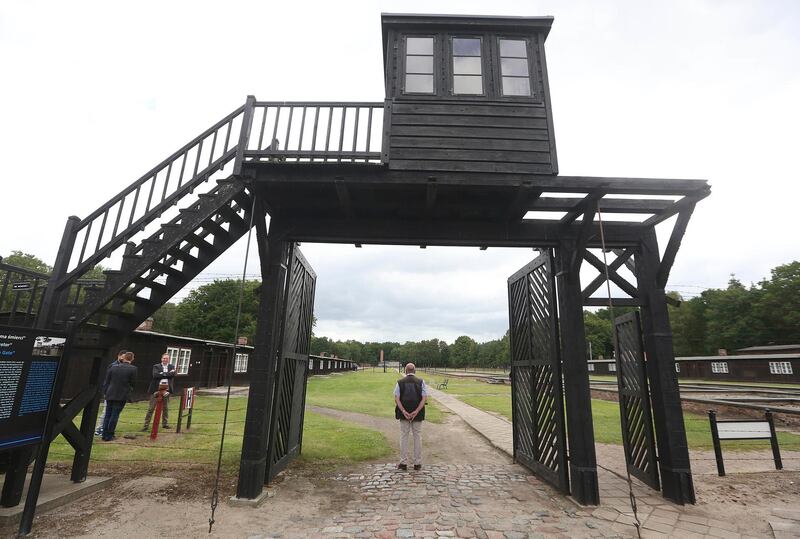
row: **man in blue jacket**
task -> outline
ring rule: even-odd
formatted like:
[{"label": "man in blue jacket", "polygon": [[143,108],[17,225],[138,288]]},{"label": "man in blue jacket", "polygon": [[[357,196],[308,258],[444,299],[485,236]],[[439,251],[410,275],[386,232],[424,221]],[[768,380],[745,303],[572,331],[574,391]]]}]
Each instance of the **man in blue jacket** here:
[{"label": "man in blue jacket", "polygon": [[414,363],[408,363],[405,367],[406,376],[398,381],[395,387],[394,392],[396,406],[395,411],[396,419],[400,420],[401,433],[400,444],[400,462],[397,467],[401,470],[407,470],[408,458],[408,435],[412,432],[414,445],[413,454],[414,470],[421,470],[422,448],[422,440],[421,429],[425,414],[425,405],[427,398],[427,390],[423,379],[415,377],[415,367]]},{"label": "man in blue jacket", "polygon": [[121,413],[133,389],[137,373],[137,368],[131,364],[135,355],[131,352],[126,352],[121,363],[113,364],[107,371],[102,389],[106,399],[106,414],[104,419],[102,441],[112,441],[115,437],[115,429]]}]

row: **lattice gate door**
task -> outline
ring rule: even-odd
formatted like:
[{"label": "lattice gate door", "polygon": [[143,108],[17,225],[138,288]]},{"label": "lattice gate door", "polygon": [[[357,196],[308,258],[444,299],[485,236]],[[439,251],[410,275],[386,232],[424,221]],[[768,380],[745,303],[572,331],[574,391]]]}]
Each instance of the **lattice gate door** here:
[{"label": "lattice gate door", "polygon": [[513,442],[514,458],[564,493],[569,493],[559,338],[558,333],[552,251],[547,251],[510,277],[508,281],[510,326]]},{"label": "lattice gate door", "polygon": [[630,473],[654,489],[659,490],[659,480],[650,401],[643,350],[639,313],[635,311],[615,318],[617,361],[617,373],[622,433],[627,466]]},{"label": "lattice gate door", "polygon": [[296,244],[292,244],[289,255],[288,275],[284,297],[282,339],[276,370],[274,399],[272,408],[273,412],[270,423],[269,446],[267,460],[267,482],[271,481],[301,451],[306,386],[308,371],[308,356],[312,327],[316,274],[300,251]]}]

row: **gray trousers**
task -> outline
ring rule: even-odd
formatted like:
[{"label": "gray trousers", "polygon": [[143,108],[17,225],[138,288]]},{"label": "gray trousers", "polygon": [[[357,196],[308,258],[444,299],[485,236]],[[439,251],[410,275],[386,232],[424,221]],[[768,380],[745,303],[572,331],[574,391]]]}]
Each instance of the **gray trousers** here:
[{"label": "gray trousers", "polygon": [[[144,427],[149,427],[151,419],[157,404],[156,392],[150,397],[148,410],[145,417],[144,423]],[[165,396],[163,399],[162,414],[162,426],[169,426],[168,417],[168,408],[169,396]]]},{"label": "gray trousers", "polygon": [[401,433],[400,442],[400,464],[408,464],[408,436],[411,432],[413,439],[413,465],[420,465],[422,457],[422,421],[410,421],[402,419],[399,420]]}]

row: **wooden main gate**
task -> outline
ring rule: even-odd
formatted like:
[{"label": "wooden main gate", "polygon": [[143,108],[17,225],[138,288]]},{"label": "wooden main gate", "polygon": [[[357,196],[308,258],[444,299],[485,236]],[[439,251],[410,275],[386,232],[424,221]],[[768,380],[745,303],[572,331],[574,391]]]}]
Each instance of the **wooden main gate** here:
[{"label": "wooden main gate", "polygon": [[659,480],[650,401],[646,372],[646,366],[643,350],[640,319],[637,310],[615,318],[615,327],[617,358],[617,377],[622,433],[626,462],[629,473],[655,489],[659,490]]},{"label": "wooden main gate", "polygon": [[556,307],[552,252],[548,250],[508,279],[510,325],[513,443],[514,458],[564,493],[569,492],[560,352]]},{"label": "wooden main gate", "polygon": [[316,275],[296,244],[292,243],[289,250],[289,263],[284,299],[282,323],[282,345],[279,352],[276,370],[274,398],[272,407],[273,413],[271,417],[267,460],[266,481],[270,481],[291,462],[293,458],[299,454],[301,450],[309,350],[312,326]]}]

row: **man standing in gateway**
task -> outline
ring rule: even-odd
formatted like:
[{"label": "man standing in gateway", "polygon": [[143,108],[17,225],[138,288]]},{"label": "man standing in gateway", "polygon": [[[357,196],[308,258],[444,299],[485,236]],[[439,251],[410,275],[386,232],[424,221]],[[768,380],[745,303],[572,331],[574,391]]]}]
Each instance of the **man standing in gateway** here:
[{"label": "man standing in gateway", "polygon": [[427,390],[423,379],[415,377],[415,367],[414,363],[408,363],[405,367],[406,376],[398,381],[394,390],[395,404],[395,416],[400,422],[400,462],[396,468],[407,471],[408,463],[408,436],[411,432],[413,436],[413,466],[415,470],[421,470],[422,450],[422,422],[425,416],[425,405],[427,398]]}]

